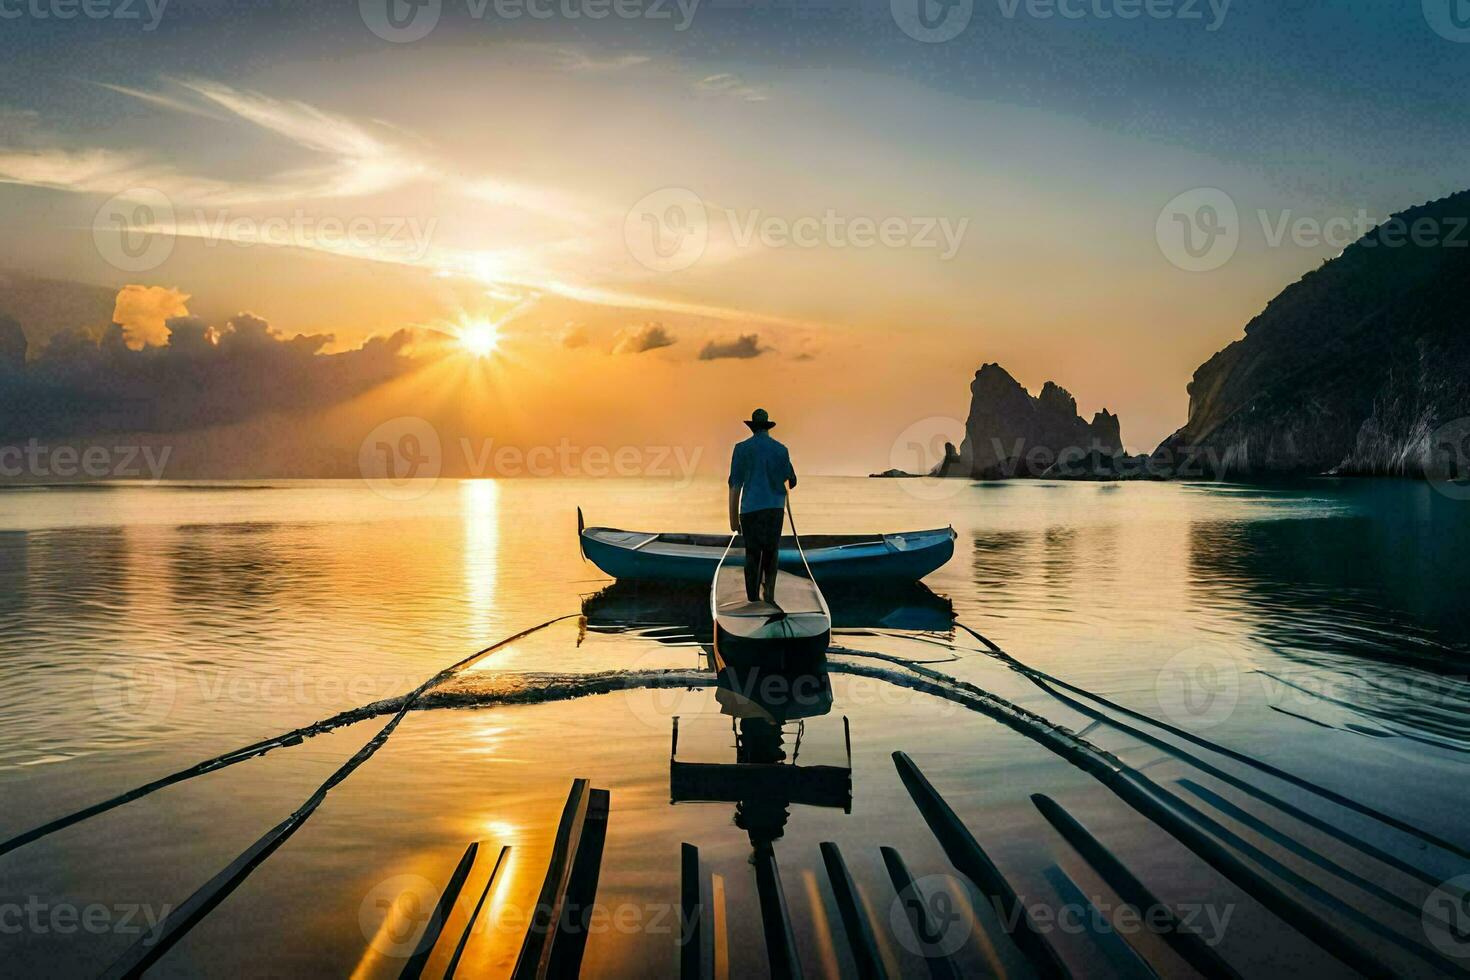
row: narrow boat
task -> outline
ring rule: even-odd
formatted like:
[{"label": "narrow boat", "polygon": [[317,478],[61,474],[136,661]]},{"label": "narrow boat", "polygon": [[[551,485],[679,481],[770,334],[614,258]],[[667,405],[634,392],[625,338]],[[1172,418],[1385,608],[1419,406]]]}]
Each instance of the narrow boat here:
[{"label": "narrow boat", "polygon": [[[714,628],[714,655],[722,669],[733,666],[757,664],[780,670],[796,668],[821,659],[831,640],[831,614],[822,592],[810,575],[780,570],[776,576],[774,602],[748,600],[745,592],[743,549],[737,546],[738,536],[731,536],[716,568],[710,587],[710,605]],[[795,543],[796,554],[801,558],[800,540]]]},{"label": "narrow boat", "polygon": [[[819,585],[915,582],[942,566],[952,557],[956,535],[952,527],[938,529],[880,534],[804,535],[805,561],[793,535],[781,537],[779,568],[783,572],[807,574]],[[609,576],[622,580],[709,583],[731,538],[728,534],[673,533],[642,532],[603,527],[586,527],[580,507],[578,511],[579,538],[583,555]],[[734,544],[734,561],[743,561],[743,544],[737,535]]]}]

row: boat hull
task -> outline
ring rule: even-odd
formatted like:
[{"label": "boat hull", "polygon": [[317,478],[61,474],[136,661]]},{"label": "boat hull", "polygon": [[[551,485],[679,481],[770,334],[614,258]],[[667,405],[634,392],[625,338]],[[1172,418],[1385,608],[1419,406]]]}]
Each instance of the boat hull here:
[{"label": "boat hull", "polygon": [[[893,535],[886,538],[830,548],[808,548],[804,565],[801,553],[787,537],[778,553],[780,571],[804,575],[807,565],[819,586],[877,584],[896,581],[916,582],[950,561],[954,552],[954,533],[949,531],[923,533],[929,536],[919,546],[898,549],[888,541],[904,536]],[[601,541],[595,532],[607,530],[594,528],[582,532],[582,549],[586,557],[605,573],[617,579],[657,582],[709,583],[720,561],[720,549],[688,547],[681,553],[668,553]]]},{"label": "boat hull", "polygon": [[769,638],[755,639],[739,636],[723,627],[717,620],[714,631],[714,646],[717,665],[720,670],[758,667],[776,671],[799,671],[811,669],[823,661],[831,639],[830,628],[817,634],[802,637],[773,639]]}]

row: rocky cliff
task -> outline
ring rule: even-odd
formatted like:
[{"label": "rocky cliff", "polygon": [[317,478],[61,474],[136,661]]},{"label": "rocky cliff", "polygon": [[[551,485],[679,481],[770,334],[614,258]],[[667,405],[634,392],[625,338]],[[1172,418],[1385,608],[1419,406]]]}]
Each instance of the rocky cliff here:
[{"label": "rocky cliff", "polygon": [[971,403],[963,442],[957,453],[940,464],[940,474],[988,478],[1044,475],[1060,464],[1088,459],[1110,459],[1123,454],[1118,417],[1103,409],[1090,423],[1078,416],[1074,397],[1067,391],[1050,380],[1034,397],[997,363],[983,364],[970,386]]},{"label": "rocky cliff", "polygon": [[1189,387],[1189,422],[1159,446],[1154,459],[1189,464],[1230,477],[1339,473],[1350,474],[1420,475],[1440,469],[1446,441],[1438,436],[1470,414],[1470,191],[1397,214],[1329,262],[1286,289],[1246,326],[1244,335],[1198,368]]}]

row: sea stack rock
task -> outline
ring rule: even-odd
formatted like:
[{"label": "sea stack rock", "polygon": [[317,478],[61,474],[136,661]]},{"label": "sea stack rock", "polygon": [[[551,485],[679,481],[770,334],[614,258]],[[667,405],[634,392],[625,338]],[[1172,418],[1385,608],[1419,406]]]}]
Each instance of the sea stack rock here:
[{"label": "sea stack rock", "polygon": [[1119,456],[1123,452],[1118,418],[1104,409],[1089,423],[1077,415],[1075,398],[1065,389],[1049,380],[1035,398],[998,364],[987,363],[977,372],[971,386],[971,403],[964,440],[956,460],[945,459],[946,474],[992,479],[1016,476],[1041,476],[1065,461]]}]

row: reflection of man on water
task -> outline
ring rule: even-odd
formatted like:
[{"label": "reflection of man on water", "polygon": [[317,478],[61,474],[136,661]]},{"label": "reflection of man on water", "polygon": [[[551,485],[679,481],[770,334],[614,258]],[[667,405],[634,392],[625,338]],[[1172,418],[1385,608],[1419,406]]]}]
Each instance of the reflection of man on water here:
[{"label": "reflection of man on water", "polygon": [[734,447],[729,480],[729,514],[731,531],[743,535],[745,551],[744,569],[747,598],[752,603],[763,599],[774,604],[780,541],[787,487],[796,487],[797,481],[787,448],[770,436],[769,431],[775,424],[764,409],[757,409],[745,423],[754,434]]},{"label": "reflection of man on water", "polygon": [[[758,797],[737,800],[734,818],[736,826],[747,832],[753,848],[756,852],[766,849],[782,837],[789,814],[789,804],[783,796],[763,799]],[[736,748],[737,763],[745,764],[776,764],[786,760],[781,725],[760,718],[740,719]]]}]

